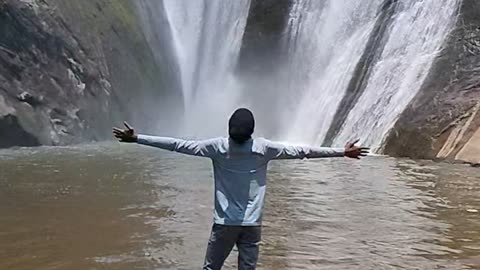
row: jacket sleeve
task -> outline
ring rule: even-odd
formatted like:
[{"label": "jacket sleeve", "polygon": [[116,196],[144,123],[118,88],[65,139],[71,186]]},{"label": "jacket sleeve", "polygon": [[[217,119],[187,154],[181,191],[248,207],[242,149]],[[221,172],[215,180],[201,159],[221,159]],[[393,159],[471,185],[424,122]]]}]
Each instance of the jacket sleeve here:
[{"label": "jacket sleeve", "polygon": [[213,139],[200,141],[177,139],[179,138],[162,137],[143,135],[138,135],[137,143],[143,145],[150,146],[162,149],[176,152],[188,155],[203,157],[207,157],[212,158],[216,156],[218,152],[218,147],[219,139]]},{"label": "jacket sleeve", "polygon": [[287,144],[265,140],[265,154],[267,158],[271,160],[280,159],[300,159],[323,158],[344,157],[345,155],[344,148],[315,147],[313,146],[300,146]]}]

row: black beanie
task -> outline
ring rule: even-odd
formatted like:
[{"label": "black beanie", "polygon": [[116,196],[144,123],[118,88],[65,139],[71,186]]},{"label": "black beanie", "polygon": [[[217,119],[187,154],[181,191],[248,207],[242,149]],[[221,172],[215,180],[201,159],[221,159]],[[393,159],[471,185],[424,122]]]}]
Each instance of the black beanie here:
[{"label": "black beanie", "polygon": [[245,108],[240,108],[235,111],[231,117],[229,121],[229,135],[232,140],[238,144],[242,144],[250,139],[254,131],[255,123],[254,117],[252,112]]}]

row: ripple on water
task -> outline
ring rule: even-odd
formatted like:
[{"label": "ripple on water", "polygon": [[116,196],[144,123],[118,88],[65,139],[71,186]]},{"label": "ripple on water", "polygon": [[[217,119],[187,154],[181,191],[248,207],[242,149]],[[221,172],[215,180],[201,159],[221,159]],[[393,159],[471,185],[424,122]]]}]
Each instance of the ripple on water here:
[{"label": "ripple on water", "polygon": [[[0,269],[99,269],[103,267],[115,269],[198,269],[202,262],[212,220],[212,174],[210,162],[145,148],[108,143],[104,144],[56,148],[43,147],[0,151]],[[480,177],[477,169],[459,165],[378,157],[371,157],[360,162],[340,159],[305,161],[281,161],[272,163],[269,178],[260,269],[480,269]],[[226,263],[226,269],[235,269],[235,250]]]}]

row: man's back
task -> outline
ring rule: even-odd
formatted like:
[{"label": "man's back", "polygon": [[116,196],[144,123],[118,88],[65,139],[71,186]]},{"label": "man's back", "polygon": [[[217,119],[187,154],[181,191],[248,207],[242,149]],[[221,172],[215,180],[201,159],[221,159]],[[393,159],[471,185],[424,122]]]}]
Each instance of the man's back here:
[{"label": "man's back", "polygon": [[219,153],[212,158],[214,170],[215,190],[215,210],[214,219],[216,224],[229,225],[256,226],[261,224],[262,209],[264,204],[266,181],[268,159],[265,154],[265,144],[263,139],[251,139],[242,144],[238,144],[226,138],[220,138],[217,143],[222,147],[219,147]]}]

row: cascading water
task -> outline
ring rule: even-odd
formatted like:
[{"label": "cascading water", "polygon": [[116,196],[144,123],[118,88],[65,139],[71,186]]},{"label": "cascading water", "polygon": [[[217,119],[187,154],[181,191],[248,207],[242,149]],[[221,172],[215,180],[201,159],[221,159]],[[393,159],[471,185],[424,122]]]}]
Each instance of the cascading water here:
[{"label": "cascading water", "polygon": [[164,4],[170,26],[173,34],[176,51],[180,67],[186,111],[184,125],[184,132],[190,135],[203,136],[224,134],[226,120],[235,107],[240,105],[237,97],[239,88],[233,75],[233,71],[236,66],[247,19],[250,4],[250,0],[236,0],[232,1],[218,0],[164,0]]},{"label": "cascading water", "polygon": [[402,1],[401,10],[396,16],[389,38],[378,62],[374,67],[365,91],[349,114],[341,131],[335,140],[335,144],[340,144],[353,137],[361,138],[364,143],[377,150],[381,148],[383,140],[395,123],[398,117],[420,89],[434,61],[455,21],[457,7],[460,1],[456,0],[410,0]]},{"label": "cascading water", "polygon": [[[263,113],[262,119],[270,120],[274,137],[286,141],[311,144],[340,145],[353,138],[361,138],[363,143],[378,150],[399,116],[419,90],[456,19],[456,11],[461,0],[324,0],[293,0],[283,43],[288,62],[275,77],[262,78],[263,82],[271,80],[271,87],[275,92],[266,98],[251,91],[242,91],[245,84],[255,88],[255,81],[240,84],[233,73],[237,63],[250,6],[250,0],[162,0],[140,0],[142,10],[151,17],[145,28],[152,38],[169,34],[175,54],[184,96],[185,119],[178,119],[184,126],[182,134],[186,136],[207,136],[224,134],[228,116],[235,108],[256,99],[254,108]],[[269,108],[255,108],[267,103]],[[156,12],[160,13],[158,17],[152,16]],[[154,46],[162,46],[158,41]]]},{"label": "cascading water", "polygon": [[[287,140],[306,143],[342,145],[353,138],[361,138],[363,143],[378,150],[383,140],[393,126],[397,118],[417,93],[428,73],[436,56],[455,21],[457,6],[460,0],[406,0],[401,2],[396,0],[342,1],[307,1],[297,0],[294,6],[297,8],[290,21],[288,42],[291,56],[291,92],[299,93],[303,96],[295,106],[299,108],[289,111],[295,116],[289,120],[294,122],[292,130],[282,136]],[[345,107],[347,105],[352,107],[348,112],[339,113],[339,106]],[[354,98],[348,99],[349,92],[353,88]],[[389,24],[378,32],[382,23]],[[372,42],[372,35],[381,35]],[[387,11],[395,6],[395,12]],[[337,125],[341,128],[332,128],[332,124]],[[380,22],[378,16],[384,16]],[[384,12],[391,12],[387,17]],[[342,102],[347,96],[347,102]]]},{"label": "cascading water", "polygon": [[[303,143],[313,143],[322,141],[333,119],[335,111],[345,92],[346,87],[363,52],[375,22],[376,14],[382,0],[367,1],[349,0],[308,1],[296,0],[288,28],[290,32],[288,38],[290,60],[288,64],[288,75],[289,87],[285,91],[288,95],[293,94],[289,98],[291,105],[284,116],[285,122],[285,133],[279,136],[285,140]],[[294,94],[301,99],[295,98]]]}]

